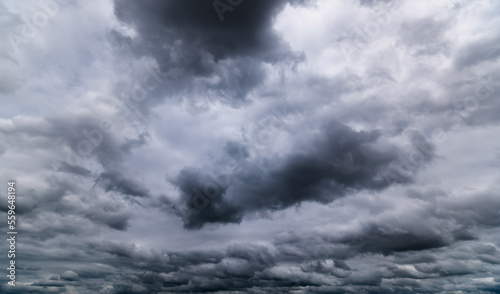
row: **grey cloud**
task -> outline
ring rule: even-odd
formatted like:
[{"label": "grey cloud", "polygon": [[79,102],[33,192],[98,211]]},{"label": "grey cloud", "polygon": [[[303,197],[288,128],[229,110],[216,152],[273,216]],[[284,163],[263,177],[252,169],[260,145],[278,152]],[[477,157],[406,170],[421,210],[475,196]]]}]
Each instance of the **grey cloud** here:
[{"label": "grey cloud", "polygon": [[143,269],[167,271],[172,268],[174,268],[172,264],[169,263],[170,258],[166,251],[159,251],[151,249],[141,248],[138,247],[134,244],[119,244],[116,242],[106,241],[104,242],[88,242],[86,245],[88,251],[102,254],[105,253],[103,258],[108,259],[110,264],[119,264],[123,263],[128,267],[135,267]]},{"label": "grey cloud", "polygon": [[[75,269],[68,273],[63,273],[55,282],[59,285],[69,285],[61,281],[73,282],[79,277],[91,278],[98,286],[111,283],[117,293],[143,293],[159,291],[165,291],[173,293],[242,291],[252,293],[261,293],[258,289],[274,293],[284,293],[305,288],[307,293],[353,293],[369,289],[374,293],[384,293],[391,290],[400,293],[429,293],[456,286],[454,280],[488,271],[479,260],[491,265],[490,260],[482,261],[483,255],[498,256],[498,251],[493,245],[481,243],[450,252],[434,248],[418,248],[411,252],[388,252],[381,260],[376,254],[360,252],[343,260],[314,259],[296,259],[294,264],[284,254],[282,245],[287,243],[299,245],[301,250],[308,251],[312,249],[308,242],[313,234],[291,236],[267,246],[249,243],[238,243],[228,246],[226,250],[215,251],[157,252],[139,248],[133,244],[120,244],[108,241],[89,243],[86,252],[98,259],[102,253],[110,255],[103,259],[108,265],[101,274],[89,276],[86,269]],[[377,270],[365,268],[362,264],[372,262],[377,259]],[[120,279],[115,273],[122,272],[124,268],[128,269],[127,280]],[[387,241],[396,240],[394,236],[386,235]],[[45,285],[49,282],[41,280],[35,285]],[[473,287],[472,292],[483,288]],[[400,265],[412,265],[409,269]]]},{"label": "grey cloud", "polygon": [[361,5],[366,6],[374,6],[378,5],[382,3],[387,3],[392,1],[394,0],[358,0]]},{"label": "grey cloud", "polygon": [[[114,230],[126,230],[132,214],[128,202],[110,203],[106,192],[114,192],[123,196],[148,197],[149,191],[139,183],[129,180],[126,176],[115,169],[125,155],[129,154],[131,150],[145,144],[145,133],[139,134],[137,139],[125,139],[123,143],[115,136],[100,130],[97,118],[87,115],[73,117],[58,115],[33,123],[29,121],[15,121],[10,128],[3,127],[0,131],[2,135],[17,139],[24,148],[36,150],[55,150],[58,155],[33,163],[33,168],[39,169],[40,180],[48,185],[33,189],[28,189],[29,186],[21,185],[21,191],[24,195],[16,212],[27,222],[31,224],[27,231],[34,240],[49,240],[62,235],[81,236],[89,235],[96,231],[95,225],[103,225]],[[92,148],[88,154],[78,154],[82,141]],[[105,170],[99,174],[94,171],[98,164]],[[98,187],[92,187],[94,176]],[[6,211],[3,202],[1,208]],[[50,224],[51,230],[45,229]]]},{"label": "grey cloud", "polygon": [[433,55],[439,53],[444,53],[449,54],[451,44],[453,41],[446,40],[445,34],[450,25],[449,21],[439,21],[432,17],[429,17],[405,22],[400,29],[400,34],[401,42],[412,49],[414,55]]},{"label": "grey cloud", "polygon": [[121,211],[113,207],[103,207],[100,209],[95,209],[89,210],[83,215],[94,222],[99,223],[105,224],[111,228],[118,230],[126,230],[128,226],[128,222],[131,217],[130,212],[126,211]]},{"label": "grey cloud", "polygon": [[352,273],[350,270],[351,268],[343,261],[335,261],[333,264],[329,263],[325,260],[315,260],[317,261],[312,261],[306,264],[301,266],[301,271],[308,272],[319,273],[327,275],[332,275],[339,278],[345,278],[349,277]]},{"label": "grey cloud", "polygon": [[141,197],[148,197],[149,191],[142,185],[131,179],[126,177],[117,171],[109,171],[109,172],[100,173],[99,177],[95,181],[95,183],[100,185],[104,188],[106,192],[115,191],[120,193],[126,195]]},{"label": "grey cloud", "polygon": [[[338,122],[332,122],[323,129],[323,136],[315,139],[311,146],[279,159],[271,160],[261,169],[250,163],[241,162],[243,168],[226,183],[221,182],[216,176],[191,169],[183,170],[174,183],[182,192],[183,201],[189,210],[197,209],[184,220],[186,228],[200,228],[206,223],[238,223],[247,212],[263,210],[278,210],[299,204],[304,201],[313,201],[321,203],[328,203],[349,193],[360,190],[380,190],[392,184],[394,180],[389,178],[394,172],[391,167],[399,161],[398,156],[402,157],[409,156],[396,147],[380,144],[381,134],[377,131],[357,132]],[[415,170],[433,158],[433,149],[421,135],[412,135],[411,142],[415,149],[425,146],[426,152],[419,152],[420,158]],[[409,182],[412,176],[406,174],[398,174],[397,180],[402,183]],[[351,159],[348,166],[337,165],[338,161],[347,157]]]},{"label": "grey cloud", "polygon": [[500,36],[495,36],[493,37],[488,37],[480,39],[475,42],[461,48],[457,55],[455,59],[455,65],[461,69],[465,67],[469,67],[477,65],[482,62],[491,61],[497,60],[500,55],[500,44],[499,46]]},{"label": "grey cloud", "polygon": [[228,155],[236,159],[240,159],[249,157],[249,152],[248,147],[244,145],[237,142],[231,142],[233,141],[226,143],[225,150]]},{"label": "grey cloud", "polygon": [[499,211],[500,205],[500,201],[496,192],[491,192],[487,193],[482,193],[477,195],[473,198],[469,198],[461,200],[449,201],[444,201],[441,203],[443,206],[442,215],[452,217],[464,225],[473,226],[480,225],[478,226],[495,227],[500,225],[500,215]]},{"label": "grey cloud", "polygon": [[54,163],[54,168],[58,171],[62,172],[75,174],[81,176],[87,177],[91,176],[91,171],[83,167],[70,164],[70,163],[63,161],[59,161]]},{"label": "grey cloud", "polygon": [[[323,248],[337,244],[346,244],[360,253],[367,252],[399,256],[402,262],[406,262],[414,264],[423,263],[436,263],[436,258],[431,255],[421,255],[412,257],[405,255],[398,255],[398,252],[415,251],[425,251],[447,247],[465,240],[469,241],[478,239],[468,230],[479,227],[497,227],[498,210],[500,206],[495,200],[495,196],[486,193],[475,195],[462,200],[447,201],[431,198],[429,203],[421,209],[414,211],[412,215],[407,215],[405,220],[401,221],[395,218],[389,218],[369,225],[357,232],[353,232],[344,236],[334,236],[324,235],[319,239],[323,244]],[[492,246],[478,245],[474,249],[477,253],[486,255],[493,254],[492,258],[483,255],[480,259],[486,259],[490,262],[495,262],[497,254],[496,247]],[[324,250],[328,253],[339,252],[334,246],[331,250]],[[440,211],[434,209],[435,201],[439,202]],[[412,219],[419,220],[418,225],[411,221]]]},{"label": "grey cloud", "polygon": [[403,251],[417,251],[443,247],[450,244],[451,240],[444,236],[439,232],[434,233],[430,230],[419,232],[411,232],[398,227],[392,228],[371,227],[362,232],[361,234],[344,238],[340,242],[349,244],[354,247],[363,252],[372,252],[386,254]]},{"label": "grey cloud", "polygon": [[227,255],[230,257],[243,259],[253,263],[266,264],[271,265],[275,263],[275,254],[268,248],[264,246],[259,246],[252,244],[246,243],[248,244],[237,244],[230,246],[227,250]]},{"label": "grey cloud", "polygon": [[[115,34],[115,38],[122,44],[129,47],[132,52],[139,56],[151,56],[156,60],[162,72],[169,76],[168,89],[163,90],[175,95],[176,92],[186,92],[190,88],[195,88],[202,83],[201,91],[212,93],[219,99],[225,100],[232,105],[237,106],[244,102],[248,93],[263,81],[265,75],[263,63],[275,63],[285,60],[301,61],[304,57],[291,51],[286,43],[273,31],[272,26],[275,15],[288,3],[301,4],[305,1],[274,0],[270,1],[243,1],[231,11],[224,14],[224,21],[220,20],[212,1],[146,1],[139,4],[133,1],[117,0],[115,4],[115,12],[120,20],[134,27],[139,35],[133,39]],[[202,82],[204,78],[219,80],[214,83]]]},{"label": "grey cloud", "polygon": [[3,71],[0,75],[0,93],[4,94],[7,93],[12,93],[22,87],[23,82],[12,73],[9,72],[5,70],[3,70]]},{"label": "grey cloud", "polygon": [[67,271],[65,271],[60,277],[61,279],[69,281],[78,281],[79,279],[78,274],[73,271],[69,270]]}]

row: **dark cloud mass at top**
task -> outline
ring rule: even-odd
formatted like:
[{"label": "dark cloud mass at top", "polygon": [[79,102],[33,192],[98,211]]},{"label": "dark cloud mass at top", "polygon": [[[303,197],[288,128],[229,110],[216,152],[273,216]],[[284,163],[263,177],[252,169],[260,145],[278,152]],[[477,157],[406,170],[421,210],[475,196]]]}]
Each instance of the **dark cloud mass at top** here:
[{"label": "dark cloud mass at top", "polygon": [[24,1],[0,0],[0,129],[0,230],[5,233],[12,229],[6,220],[12,207],[6,197],[8,180],[16,180],[15,223],[16,232],[15,286],[10,286],[10,242],[0,242],[0,293],[133,294],[197,293],[238,294],[400,293],[477,294],[500,293],[500,50],[500,2],[492,0],[408,1],[382,0],[182,0]]},{"label": "dark cloud mass at top", "polygon": [[[202,0],[174,1],[147,1],[141,2],[116,0],[115,5],[115,13],[120,20],[132,26],[138,32],[134,39],[117,34],[117,38],[127,46],[136,56],[150,56],[154,58],[163,73],[168,74],[172,87],[189,95],[189,89],[197,85],[202,92],[212,92],[216,95],[225,96],[234,106],[244,102],[248,93],[265,79],[264,63],[275,64],[281,62],[299,62],[304,58],[300,53],[292,51],[286,42],[273,30],[272,25],[277,14],[288,2],[295,5],[304,4],[305,1],[276,0],[234,1],[230,3],[239,3],[236,8],[230,6],[231,10],[223,11],[223,20],[219,19],[215,2]],[[210,84],[202,79],[217,79]],[[222,1],[223,5],[229,5],[229,3]]]}]

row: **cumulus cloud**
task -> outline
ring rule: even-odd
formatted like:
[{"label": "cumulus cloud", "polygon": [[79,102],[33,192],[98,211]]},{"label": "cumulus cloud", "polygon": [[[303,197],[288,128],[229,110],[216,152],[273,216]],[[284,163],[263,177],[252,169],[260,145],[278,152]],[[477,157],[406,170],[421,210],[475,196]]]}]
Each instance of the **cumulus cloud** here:
[{"label": "cumulus cloud", "polygon": [[[173,2],[149,1],[142,3],[117,0],[115,4],[115,12],[119,20],[129,25],[134,32],[134,36],[128,36],[115,32],[116,38],[128,48],[136,56],[152,56],[162,72],[169,77],[169,89],[165,92],[169,95],[177,96],[181,93],[192,96],[201,95],[217,96],[213,99],[228,101],[231,105],[238,106],[245,102],[248,94],[265,79],[266,73],[264,68],[265,64],[275,64],[281,62],[300,62],[304,57],[300,54],[292,51],[287,44],[272,28],[273,21],[280,10],[288,3],[296,5],[302,4],[306,1],[235,1],[229,4],[223,1],[197,1]],[[159,97],[165,97],[165,93]]]},{"label": "cumulus cloud", "polygon": [[[363,131],[357,132],[338,122],[326,124],[319,136],[310,145],[283,158],[268,161],[262,168],[242,162],[246,167],[231,179],[229,175],[216,175],[204,174],[191,169],[182,170],[174,184],[182,191],[187,209],[195,210],[186,219],[186,228],[200,228],[204,223],[215,222],[240,222],[245,213],[255,211],[284,209],[305,201],[328,203],[355,191],[364,190],[380,190],[392,184],[397,180],[408,183],[412,178],[406,173],[396,173],[397,179],[392,177],[392,167],[399,157],[407,156],[395,146],[385,146],[380,142],[380,132],[376,131],[367,132]],[[424,148],[421,155],[422,159],[414,169],[418,168],[433,157],[433,147],[421,137],[413,136],[413,142],[416,150]],[[228,154],[234,153],[234,144],[229,144]]]}]

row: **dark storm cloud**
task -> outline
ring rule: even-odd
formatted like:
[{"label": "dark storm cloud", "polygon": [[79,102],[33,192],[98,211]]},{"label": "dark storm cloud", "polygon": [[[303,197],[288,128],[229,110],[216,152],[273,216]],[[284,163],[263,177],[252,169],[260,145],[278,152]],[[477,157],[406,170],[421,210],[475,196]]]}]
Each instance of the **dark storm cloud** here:
[{"label": "dark storm cloud", "polygon": [[[307,248],[312,248],[319,243],[322,247],[321,255],[332,258],[352,258],[348,255],[342,257],[338,244],[347,245],[351,248],[347,252],[369,253],[382,254],[388,256],[394,255],[400,258],[402,262],[410,264],[427,263],[434,263],[438,260],[432,255],[417,255],[411,256],[398,254],[402,252],[428,252],[434,249],[444,248],[465,241],[479,240],[470,232],[482,228],[498,227],[500,203],[498,199],[498,192],[492,191],[488,193],[476,193],[471,197],[460,199],[448,200],[439,194],[435,194],[426,200],[426,204],[414,210],[402,220],[396,217],[389,217],[368,225],[360,230],[344,235],[322,235],[314,237],[308,236],[304,237],[294,234],[280,239],[279,243],[283,248],[287,244],[297,248],[302,252]],[[479,245],[473,250],[481,255],[478,259],[487,262],[497,263],[498,253],[495,247]],[[426,190],[421,192],[432,195],[433,191]],[[437,205],[440,209],[436,210]]]},{"label": "dark storm cloud", "polygon": [[[413,165],[414,170],[405,162],[405,168],[410,169],[401,174],[394,170],[402,158],[410,156],[397,147],[382,143],[380,131],[356,131],[338,122],[326,124],[321,135],[315,138],[309,147],[299,147],[295,152],[282,158],[269,160],[261,168],[251,161],[240,160],[241,170],[235,175],[211,174],[191,169],[184,169],[173,183],[182,191],[183,204],[188,210],[184,220],[186,228],[200,228],[206,223],[238,223],[246,213],[263,210],[279,210],[308,201],[328,203],[351,192],[362,190],[382,190],[395,182],[404,183],[411,181],[412,173],[433,158],[433,148],[420,134],[413,134],[410,139],[414,150],[426,149],[424,153],[419,151],[420,160]],[[226,149],[233,155],[238,148],[230,143]]]},{"label": "dark storm cloud", "polygon": [[[203,219],[195,223],[189,222],[190,217],[188,217],[188,222],[184,224],[187,227],[195,227],[200,228],[204,222],[218,222],[237,223],[241,221],[242,213],[239,209],[227,201],[224,197],[219,197],[227,191],[225,185],[216,186],[212,185],[215,188],[205,188],[213,182],[211,177],[193,169],[183,169],[178,176],[176,182],[172,183],[179,188],[183,195],[184,201],[196,205],[201,205],[206,206],[202,211],[197,213],[196,219],[201,218]],[[207,191],[204,193],[212,193],[211,197],[213,200],[209,203],[205,200],[199,200],[203,203],[193,202],[203,190]]]},{"label": "dark storm cloud", "polygon": [[341,241],[341,243],[346,243],[363,252],[372,252],[386,254],[402,251],[417,251],[443,247],[451,243],[446,236],[441,235],[441,232],[433,232],[429,230],[422,232],[415,232],[404,230],[400,230],[400,228],[382,227],[373,226],[366,229],[365,231],[358,235],[348,237]]},{"label": "dark storm cloud", "polygon": [[[162,72],[168,74],[170,82],[169,90],[163,89],[165,93],[172,95],[189,91],[189,87],[201,87],[202,95],[207,95],[207,91],[236,105],[241,103],[252,89],[263,81],[265,73],[262,67],[264,63],[276,63],[282,61],[300,61],[304,57],[291,51],[288,46],[272,28],[273,21],[278,12],[288,3],[296,5],[307,1],[289,0],[272,0],[234,1],[241,3],[223,15],[223,22],[219,17],[213,1],[196,0],[180,1],[155,1],[151,0],[140,2],[125,0],[115,0],[115,13],[120,20],[134,27],[138,36],[131,38],[115,33],[115,39],[123,46],[129,47],[132,52],[139,56],[151,56],[156,60]],[[210,83],[201,82],[203,77],[218,80]],[[228,5],[227,1],[220,1]]]},{"label": "dark storm cloud", "polygon": [[[478,261],[488,264],[498,264],[499,252],[497,248],[491,244],[481,244],[478,238],[462,238],[456,235],[456,229],[465,228],[476,230],[481,227],[490,228],[498,217],[500,204],[490,201],[496,196],[482,195],[478,193],[467,199],[450,202],[439,203],[440,210],[436,211],[437,202],[442,196],[431,196],[426,204],[418,209],[414,209],[403,218],[394,216],[368,223],[365,227],[347,234],[322,234],[290,232],[279,237],[275,243],[278,252],[279,260],[314,260],[320,258],[338,260],[347,262],[347,267],[340,267],[347,270],[352,267],[351,262],[357,255],[374,254],[382,254],[387,257],[386,261],[394,264],[423,265],[417,268],[418,272],[403,270],[396,266],[391,269],[392,274],[398,277],[427,278],[431,278],[434,274],[445,275],[459,275],[481,273],[484,269],[478,266]],[[323,266],[314,263],[307,265],[304,270],[317,269],[324,272]],[[449,260],[450,256],[442,257],[449,254],[453,256],[452,260],[463,260],[457,263],[447,263],[442,260]],[[476,261],[474,266],[461,266],[461,262]],[[488,218],[493,219],[492,223],[483,221]],[[456,246],[464,246],[462,250],[456,250]],[[430,195],[432,191],[421,191]],[[476,201],[482,205],[471,203]],[[465,207],[472,208],[469,212]],[[463,239],[470,242],[462,243]],[[335,274],[334,268],[330,271]],[[498,223],[493,226],[498,227]]]},{"label": "dark storm cloud", "polygon": [[[111,284],[117,293],[150,293],[158,291],[171,291],[178,293],[197,291],[205,292],[223,290],[249,289],[253,287],[255,283],[248,280],[250,278],[274,264],[274,256],[269,247],[260,245],[245,243],[234,244],[228,247],[226,251],[197,251],[169,252],[149,250],[130,244],[105,241],[101,242],[90,242],[84,245],[85,251],[94,260],[100,263],[104,262],[109,266],[102,268],[100,274],[93,274],[89,266],[73,269],[70,273],[66,272],[60,276],[60,280],[68,281],[81,281],[87,283],[99,284],[104,283]],[[116,274],[124,270],[128,272],[128,279],[122,279]]]}]

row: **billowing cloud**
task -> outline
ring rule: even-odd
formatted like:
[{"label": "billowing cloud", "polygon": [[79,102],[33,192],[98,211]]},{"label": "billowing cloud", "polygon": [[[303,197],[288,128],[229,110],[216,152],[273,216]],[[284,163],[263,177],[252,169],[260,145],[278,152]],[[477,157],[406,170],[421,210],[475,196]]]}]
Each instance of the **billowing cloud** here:
[{"label": "billowing cloud", "polygon": [[148,1],[141,3],[130,1],[116,0],[115,5],[116,16],[134,31],[133,36],[128,36],[115,32],[116,40],[138,56],[152,56],[162,72],[169,77],[169,88],[159,97],[170,96],[177,96],[181,93],[192,96],[202,95],[204,99],[214,99],[226,101],[232,105],[238,106],[245,102],[249,92],[264,81],[266,73],[263,65],[284,62],[299,62],[304,59],[301,54],[291,51],[287,43],[271,27],[278,12],[288,3],[299,5],[306,1],[275,0],[271,1],[202,1]]},{"label": "billowing cloud", "polygon": [[[357,132],[338,122],[332,122],[325,126],[319,136],[306,147],[282,158],[268,160],[264,165],[260,167],[242,160],[238,163],[244,167],[234,176],[227,174],[216,174],[212,175],[191,169],[182,170],[174,184],[182,191],[186,207],[185,225],[189,228],[200,228],[204,223],[227,222],[240,222],[245,213],[263,210],[279,210],[308,201],[327,203],[359,190],[380,190],[397,182],[411,182],[411,173],[433,158],[433,146],[417,135],[412,138],[413,148],[422,159],[406,171],[401,172],[396,165],[400,157],[404,158],[408,155],[398,148],[380,142],[380,132],[376,131],[367,132],[363,131]],[[236,147],[234,144],[228,144],[227,154],[234,156]]]}]

